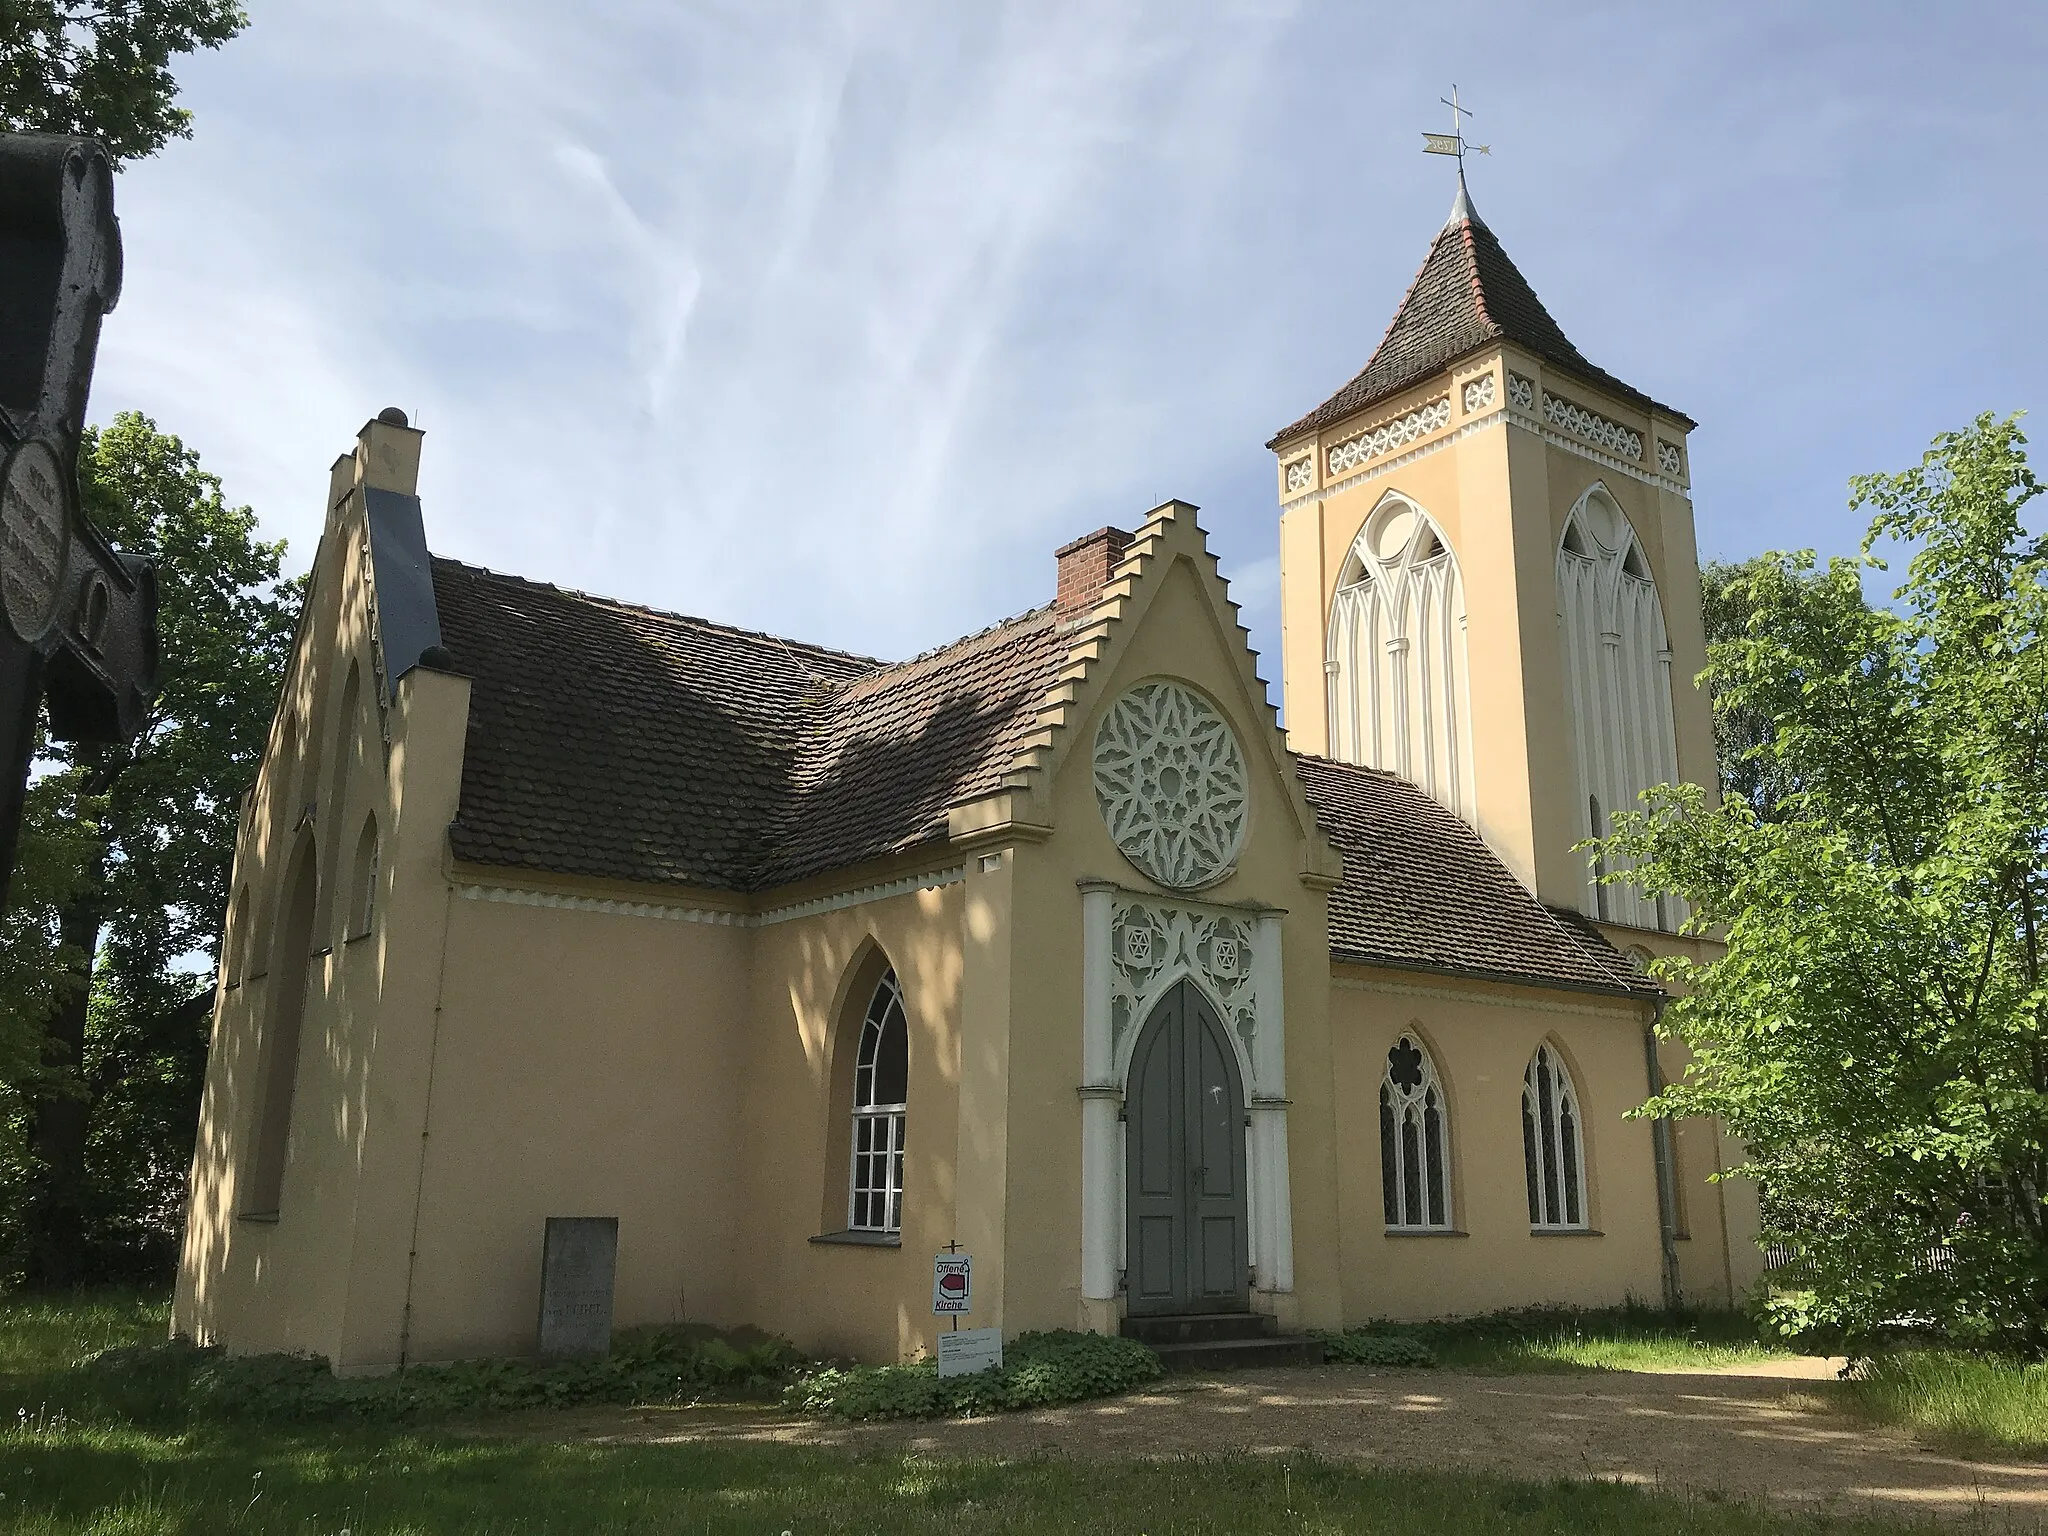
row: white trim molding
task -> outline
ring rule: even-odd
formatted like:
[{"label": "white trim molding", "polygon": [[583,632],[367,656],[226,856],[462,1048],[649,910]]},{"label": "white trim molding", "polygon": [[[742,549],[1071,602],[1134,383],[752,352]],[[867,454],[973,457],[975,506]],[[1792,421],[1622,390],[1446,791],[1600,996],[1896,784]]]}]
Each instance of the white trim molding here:
[{"label": "white trim molding", "polygon": [[1103,881],[1087,881],[1082,888],[1082,1295],[1090,1301],[1113,1301],[1125,1251],[1124,1129],[1121,1118],[1130,1058],[1143,1024],[1161,997],[1181,980],[1192,980],[1217,1009],[1238,1059],[1246,1093],[1248,1213],[1256,1288],[1267,1293],[1292,1291],[1291,1197],[1287,1140],[1281,912],[1156,899]]},{"label": "white trim molding", "polygon": [[455,882],[454,891],[461,899],[753,929],[959,883],[965,879],[964,864],[755,912],[652,902],[640,902],[588,897],[527,887],[471,882]]},{"label": "white trim molding", "polygon": [[[1578,1004],[1500,995],[1489,992],[1348,977],[1332,974],[1331,983],[1335,989],[1503,1007],[1523,1011],[1612,1018],[1622,1010],[1640,1011],[1651,999],[1616,994],[1609,1005]],[[1530,981],[1531,987],[1542,984]]]},{"label": "white trim molding", "polygon": [[1439,437],[1392,458],[1374,461],[1367,467],[1308,492],[1281,501],[1280,510],[1284,513],[1313,500],[1331,497],[1447,448],[1470,434],[1504,424],[1520,426],[1562,450],[1653,487],[1689,498],[1689,487],[1683,480],[1648,470],[1555,429],[1537,417],[1511,405],[1471,419]]}]

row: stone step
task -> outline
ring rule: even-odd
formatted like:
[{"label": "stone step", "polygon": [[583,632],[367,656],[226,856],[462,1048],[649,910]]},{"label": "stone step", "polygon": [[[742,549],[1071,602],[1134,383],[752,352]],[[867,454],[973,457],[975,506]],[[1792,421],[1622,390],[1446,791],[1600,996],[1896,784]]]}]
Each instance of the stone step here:
[{"label": "stone step", "polygon": [[1269,1315],[1251,1312],[1129,1316],[1122,1320],[1121,1333],[1154,1347],[1186,1343],[1269,1338],[1276,1332],[1275,1320]]},{"label": "stone step", "polygon": [[1288,1366],[1315,1366],[1323,1364],[1322,1342],[1305,1336],[1289,1335],[1285,1336],[1180,1342],[1152,1346],[1169,1372],[1232,1370]]}]

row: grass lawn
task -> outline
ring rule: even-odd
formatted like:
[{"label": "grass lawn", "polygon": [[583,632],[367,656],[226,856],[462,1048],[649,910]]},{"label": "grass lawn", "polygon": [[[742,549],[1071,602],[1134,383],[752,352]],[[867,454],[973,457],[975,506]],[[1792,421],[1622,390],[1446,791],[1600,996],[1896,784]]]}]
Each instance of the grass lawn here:
[{"label": "grass lawn", "polygon": [[[1305,1458],[1129,1463],[947,1461],[753,1446],[598,1446],[427,1429],[269,1429],[198,1424],[147,1425],[66,1415],[68,1362],[87,1349],[161,1336],[165,1312],[159,1297],[97,1292],[73,1299],[0,1298],[0,1531],[36,1536],[194,1536],[224,1532],[300,1536],[437,1536],[441,1533],[853,1533],[1182,1533],[1380,1533],[1384,1536],[1565,1536],[1796,1536],[1800,1533],[1923,1529],[1768,1514],[1711,1499],[1671,1497],[1606,1483],[1518,1484],[1470,1474],[1362,1471]],[[1459,1362],[1552,1360],[1603,1363],[1593,1345],[1531,1330]],[[1644,1339],[1614,1339],[1612,1348],[1649,1349]]]},{"label": "grass lawn", "polygon": [[1512,1373],[1602,1369],[1644,1371],[1699,1369],[1755,1363],[1788,1355],[1784,1347],[1759,1341],[1753,1322],[1738,1312],[1697,1310],[1669,1311],[1636,1305],[1593,1311],[1537,1309],[1413,1326],[1403,1330],[1427,1343],[1443,1366]]},{"label": "grass lawn", "polygon": [[2016,1453],[2037,1457],[2048,1452],[2048,1364],[2019,1365],[2006,1361],[1939,1351],[1899,1352],[1859,1366],[1857,1379],[1825,1385],[1831,1403],[1874,1421],[1909,1426],[1952,1446],[1976,1454]]}]

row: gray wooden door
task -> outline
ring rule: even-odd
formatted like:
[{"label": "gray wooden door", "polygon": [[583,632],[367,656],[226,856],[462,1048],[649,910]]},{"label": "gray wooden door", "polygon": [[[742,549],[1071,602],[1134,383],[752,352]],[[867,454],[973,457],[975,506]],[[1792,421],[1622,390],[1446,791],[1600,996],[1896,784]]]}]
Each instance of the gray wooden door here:
[{"label": "gray wooden door", "polygon": [[1248,1234],[1243,1093],[1234,1055],[1215,1010],[1191,983],[1182,981],[1155,1006],[1134,1049],[1126,1091],[1127,1303],[1131,1315],[1248,1310]]}]

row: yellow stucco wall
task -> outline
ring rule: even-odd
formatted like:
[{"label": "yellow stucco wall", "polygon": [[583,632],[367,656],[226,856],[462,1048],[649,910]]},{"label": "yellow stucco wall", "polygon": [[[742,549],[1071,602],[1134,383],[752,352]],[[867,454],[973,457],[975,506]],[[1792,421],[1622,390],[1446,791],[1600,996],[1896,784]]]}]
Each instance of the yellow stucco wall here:
[{"label": "yellow stucco wall", "polygon": [[[1680,778],[1712,787],[1717,782],[1708,701],[1693,681],[1706,663],[1690,495],[1651,470],[1659,440],[1684,448],[1686,432],[1676,418],[1612,398],[1510,346],[1470,358],[1442,376],[1278,451],[1279,470],[1309,447],[1317,478],[1308,492],[1282,492],[1281,547],[1285,709],[1290,742],[1298,751],[1329,751],[1324,633],[1343,563],[1372,511],[1392,492],[1415,503],[1437,521],[1459,564],[1465,587],[1478,830],[1522,882],[1548,902],[1578,908],[1584,889],[1584,858],[1571,849],[1585,834],[1573,766],[1571,727],[1558,626],[1557,551],[1570,511],[1596,483],[1605,487],[1632,525],[1650,562],[1670,639],[1674,721]],[[1509,370],[1642,433],[1646,461],[1633,472],[1561,431],[1540,430],[1502,404]],[[1452,411],[1444,426],[1346,476],[1327,477],[1327,450],[1372,422],[1396,419],[1448,393]],[[1493,375],[1493,401],[1468,412],[1463,385]]]},{"label": "yellow stucco wall", "polygon": [[[1280,914],[1293,1286],[1254,1297],[1289,1326],[1660,1294],[1661,1270],[1650,1128],[1621,1118],[1646,1095],[1642,1007],[1632,1002],[1337,967],[1329,959],[1324,893],[1338,869],[1309,814],[1191,508],[1161,509],[1099,623],[1075,625],[1076,658],[1031,765],[985,805],[962,809],[954,841],[754,898],[454,866],[444,831],[457,808],[469,684],[428,668],[409,673],[382,724],[366,702],[355,738],[330,719],[349,657],[371,677],[356,479],[411,488],[407,464],[378,472],[379,429],[336,473],[336,505],[274,738],[245,817],[209,1070],[173,1326],[238,1350],[305,1348],[353,1369],[534,1348],[543,1221],[551,1214],[620,1218],[616,1323],[753,1323],[819,1354],[896,1359],[932,1348],[931,1254],[956,1239],[977,1258],[975,1324],[1022,1330],[1116,1324],[1082,1296],[1082,883],[1105,881],[1155,899]],[[1249,836],[1234,872],[1192,898],[1155,887],[1113,845],[1096,806],[1091,745],[1101,712],[1127,687],[1158,676],[1189,684],[1231,719],[1250,769]],[[323,850],[374,809],[388,833],[375,931],[314,959],[288,1161],[276,1223],[242,1220],[235,1187],[246,1162],[272,976],[259,969],[306,804]],[[896,968],[910,1026],[907,1185],[900,1247],[812,1241],[845,1226],[846,1087],[861,1011],[882,964]],[[1388,1046],[1407,1028],[1427,1037],[1450,1098],[1458,1239],[1388,1239],[1381,1222],[1376,1098]],[[1519,1136],[1520,1073],[1545,1037],[1572,1063],[1585,1113],[1594,1237],[1532,1238],[1525,1214]],[[1704,1127],[1679,1134],[1692,1222],[1680,1263],[1690,1290],[1735,1273],[1726,1197],[1699,1181],[1730,1153]],[[1507,438],[1470,438],[1475,475]],[[334,913],[333,854],[323,853],[321,911]]]}]

